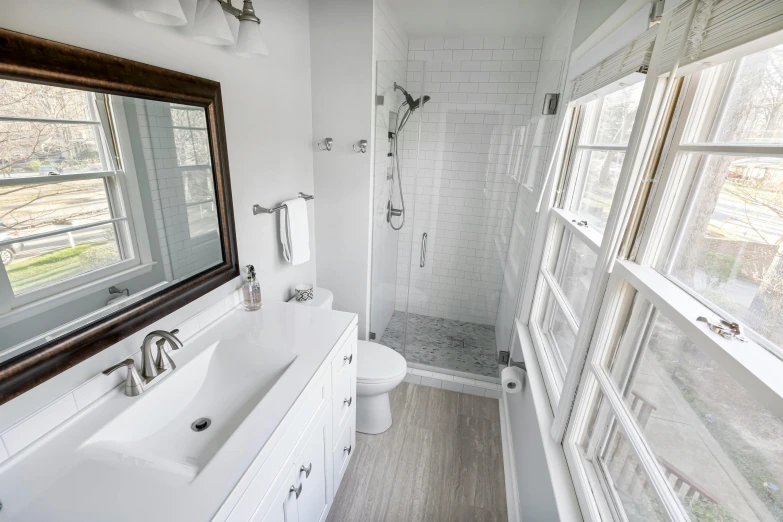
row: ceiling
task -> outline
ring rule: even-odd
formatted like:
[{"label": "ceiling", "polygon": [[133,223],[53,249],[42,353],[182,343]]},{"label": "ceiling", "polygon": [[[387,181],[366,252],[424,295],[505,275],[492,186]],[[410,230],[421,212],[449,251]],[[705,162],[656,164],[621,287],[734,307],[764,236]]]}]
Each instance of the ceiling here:
[{"label": "ceiling", "polygon": [[403,24],[410,36],[543,36],[557,17],[566,0],[385,0]]}]

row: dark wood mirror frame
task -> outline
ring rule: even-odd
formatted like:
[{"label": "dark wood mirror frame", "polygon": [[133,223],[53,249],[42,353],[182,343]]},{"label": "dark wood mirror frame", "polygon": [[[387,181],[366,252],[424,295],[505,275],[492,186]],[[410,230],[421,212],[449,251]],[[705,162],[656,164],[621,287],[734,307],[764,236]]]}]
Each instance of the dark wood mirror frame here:
[{"label": "dark wood mirror frame", "polygon": [[0,78],[199,106],[206,109],[221,238],[224,262],[197,275],[175,284],[132,305],[0,364],[0,405],[116,343],[225,283],[239,276],[238,260],[220,86],[217,82],[121,58],[6,30],[0,28]]}]

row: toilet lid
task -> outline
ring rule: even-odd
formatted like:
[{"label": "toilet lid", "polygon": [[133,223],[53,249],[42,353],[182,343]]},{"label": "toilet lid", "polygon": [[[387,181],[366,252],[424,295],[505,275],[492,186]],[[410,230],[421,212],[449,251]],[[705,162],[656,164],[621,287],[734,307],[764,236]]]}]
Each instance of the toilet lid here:
[{"label": "toilet lid", "polygon": [[357,358],[358,357],[357,380],[365,383],[376,382],[382,382],[398,378],[406,373],[407,369],[407,365],[404,357],[392,349],[388,347],[372,342],[364,341],[359,340],[358,343]]}]

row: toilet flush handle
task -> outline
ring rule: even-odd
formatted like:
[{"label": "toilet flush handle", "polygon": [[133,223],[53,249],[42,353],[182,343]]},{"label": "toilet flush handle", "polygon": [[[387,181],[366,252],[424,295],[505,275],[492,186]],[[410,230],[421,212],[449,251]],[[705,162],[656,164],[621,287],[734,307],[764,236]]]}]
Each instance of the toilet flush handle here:
[{"label": "toilet flush handle", "polygon": [[346,360],[348,364],[350,364],[352,363],[353,355],[352,353],[350,356],[344,356],[344,363]]}]

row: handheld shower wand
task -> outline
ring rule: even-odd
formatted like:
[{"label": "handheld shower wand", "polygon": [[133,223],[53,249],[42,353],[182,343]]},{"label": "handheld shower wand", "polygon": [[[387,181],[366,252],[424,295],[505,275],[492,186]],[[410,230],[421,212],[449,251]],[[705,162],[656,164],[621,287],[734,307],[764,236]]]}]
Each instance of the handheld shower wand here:
[{"label": "handheld shower wand", "polygon": [[[415,111],[428,102],[431,98],[426,95],[414,100],[412,96],[401,86],[394,82],[394,90],[400,90],[403,94],[406,100],[399,106],[398,113],[407,105],[407,109],[404,115],[400,118],[396,129],[390,133],[391,145],[391,151],[390,153],[393,157],[393,174],[396,169],[398,190],[400,198],[400,208],[395,208],[392,201],[393,195],[393,178],[392,181],[392,189],[389,194],[389,199],[387,203],[387,221],[394,230],[399,230],[405,225],[405,205],[404,201],[398,153],[398,142],[399,134],[403,129],[410,117]],[[394,217],[401,217],[402,220],[399,226],[395,226],[391,219]]]}]

